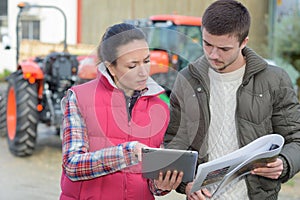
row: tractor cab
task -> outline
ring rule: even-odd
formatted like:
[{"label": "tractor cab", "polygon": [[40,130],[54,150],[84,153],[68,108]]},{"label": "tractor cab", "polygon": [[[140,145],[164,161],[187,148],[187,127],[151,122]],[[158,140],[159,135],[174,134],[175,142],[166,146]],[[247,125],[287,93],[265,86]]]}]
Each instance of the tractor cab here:
[{"label": "tractor cab", "polygon": [[152,28],[146,29],[145,33],[146,32],[150,48],[153,52],[160,49],[166,51],[170,60],[169,65],[178,71],[184,68],[189,62],[193,61],[199,57],[203,54],[202,47],[201,19],[202,18],[197,17],[174,15],[157,15],[149,17],[151,24]]},{"label": "tractor cab", "polygon": [[197,17],[178,15],[155,15],[150,17],[147,19],[142,19],[127,21],[125,22],[131,23],[139,27],[145,32],[150,49],[150,57],[151,65],[150,74],[154,80],[164,87],[168,95],[169,95],[173,86],[177,73],[191,62],[195,61],[198,58],[203,55],[202,42],[201,22],[201,18]]}]

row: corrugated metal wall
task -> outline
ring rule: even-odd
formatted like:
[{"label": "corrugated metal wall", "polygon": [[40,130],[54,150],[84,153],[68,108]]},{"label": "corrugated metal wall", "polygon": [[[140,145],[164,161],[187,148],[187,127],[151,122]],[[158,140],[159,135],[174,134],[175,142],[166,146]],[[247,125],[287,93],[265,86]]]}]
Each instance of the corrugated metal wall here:
[{"label": "corrugated metal wall", "polygon": [[[82,0],[82,37],[81,39],[83,43],[94,44],[98,44],[102,35],[107,27],[115,23],[121,22],[125,19],[146,18],[151,15],[160,14],[170,14],[174,13],[178,14],[196,16],[201,16],[206,8],[214,0]],[[267,21],[266,17],[268,13],[268,1],[264,0],[240,0],[249,10],[252,17],[252,22],[250,34],[250,39],[248,45],[259,53],[264,54],[264,47],[267,43]]]}]

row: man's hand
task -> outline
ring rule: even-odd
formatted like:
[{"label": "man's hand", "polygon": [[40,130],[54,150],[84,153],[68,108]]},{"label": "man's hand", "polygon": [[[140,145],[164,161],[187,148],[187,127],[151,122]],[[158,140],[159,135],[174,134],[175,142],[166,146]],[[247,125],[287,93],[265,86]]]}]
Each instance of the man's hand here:
[{"label": "man's hand", "polygon": [[164,173],[160,172],[158,180],[154,180],[155,187],[162,190],[165,191],[165,190],[170,191],[177,188],[182,181],[183,176],[183,172],[178,173],[178,171],[176,170],[174,170],[173,173],[171,171],[167,171],[167,172],[164,178],[163,179],[163,174]]},{"label": "man's hand", "polygon": [[272,179],[278,179],[280,176],[283,170],[283,161],[281,159],[277,158],[274,162],[271,162],[266,165],[266,167],[262,167],[256,168],[255,169],[251,171],[251,173],[257,175]]},{"label": "man's hand", "polygon": [[211,193],[206,189],[202,189],[197,191],[193,193],[190,193],[193,183],[194,182],[189,182],[191,183],[188,183],[186,187],[186,191],[185,191],[188,198],[188,200],[205,200],[207,196],[209,198],[211,197]]}]

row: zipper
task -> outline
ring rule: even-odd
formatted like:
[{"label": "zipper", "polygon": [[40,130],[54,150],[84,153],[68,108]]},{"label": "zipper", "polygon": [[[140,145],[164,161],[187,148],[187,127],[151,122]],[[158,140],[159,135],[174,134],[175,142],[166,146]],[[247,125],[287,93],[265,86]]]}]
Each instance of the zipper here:
[{"label": "zipper", "polygon": [[[206,105],[207,107],[208,114],[207,116],[204,112],[203,115],[205,119],[204,121],[206,122],[205,126],[205,128],[207,132],[210,122],[211,114],[209,105],[210,99],[210,93],[207,85],[204,80],[201,80],[203,79],[199,76],[196,76],[197,79],[203,87],[202,87],[207,99]],[[197,99],[200,100],[201,103],[201,99]],[[195,73],[194,75],[196,75]]]},{"label": "zipper", "polygon": [[131,126],[132,118],[133,111],[135,107],[139,100],[140,100],[141,96],[139,97],[138,97],[135,103],[132,108],[131,112],[131,116],[129,112],[129,107],[131,104],[131,102],[128,103],[127,111],[128,113],[128,126]]},{"label": "zipper", "polygon": [[203,89],[205,94],[206,94],[207,100],[207,105],[206,105],[208,109],[207,108],[208,112],[208,120],[207,117],[204,113],[205,121],[206,122],[208,122],[205,124],[206,128],[207,131],[210,123],[210,117],[211,119],[210,115],[211,115],[209,107],[210,97],[209,87],[208,86],[204,80],[201,76],[198,71],[196,72],[194,71],[194,67],[190,67],[189,70],[191,74],[191,76],[198,80],[202,86]]},{"label": "zipper", "polygon": [[[130,127],[131,123],[131,118],[132,118],[130,113],[129,110],[131,103],[130,99],[129,98],[129,102],[126,108],[127,112],[128,124]],[[126,101],[126,97],[125,96],[125,101]],[[126,103],[127,103],[128,102],[126,102]]]},{"label": "zipper", "polygon": [[126,200],[128,196],[127,192],[128,194],[127,187],[127,177],[126,173],[123,173],[124,177],[124,191],[125,195],[124,196],[124,200]]},{"label": "zipper", "polygon": [[125,109],[126,109],[128,126],[130,126],[131,122],[129,121],[131,121],[130,112],[129,114],[130,100],[127,104],[127,101],[125,93],[122,91],[120,91],[123,95],[125,103]]},{"label": "zipper", "polygon": [[235,116],[235,120],[236,124],[235,125],[237,138],[238,142],[239,148],[241,148],[241,140],[240,133],[238,129],[239,121],[238,123],[237,113],[237,109],[239,105],[237,104],[239,104],[238,100],[241,93],[241,90],[244,86],[243,82],[239,87],[236,94],[236,101]]}]

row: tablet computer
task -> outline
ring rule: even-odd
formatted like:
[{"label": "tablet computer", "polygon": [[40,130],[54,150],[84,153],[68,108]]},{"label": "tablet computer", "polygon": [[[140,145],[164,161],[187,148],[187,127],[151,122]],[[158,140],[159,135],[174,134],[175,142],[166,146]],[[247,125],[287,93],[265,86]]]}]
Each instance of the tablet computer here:
[{"label": "tablet computer", "polygon": [[165,174],[168,170],[172,171],[177,170],[178,172],[183,171],[184,175],[182,181],[185,182],[190,182],[194,179],[197,162],[198,153],[197,151],[185,150],[168,149],[156,148],[151,148],[147,147],[142,149],[142,171],[143,177],[151,179],[158,179],[159,175],[159,172],[163,172]]}]

